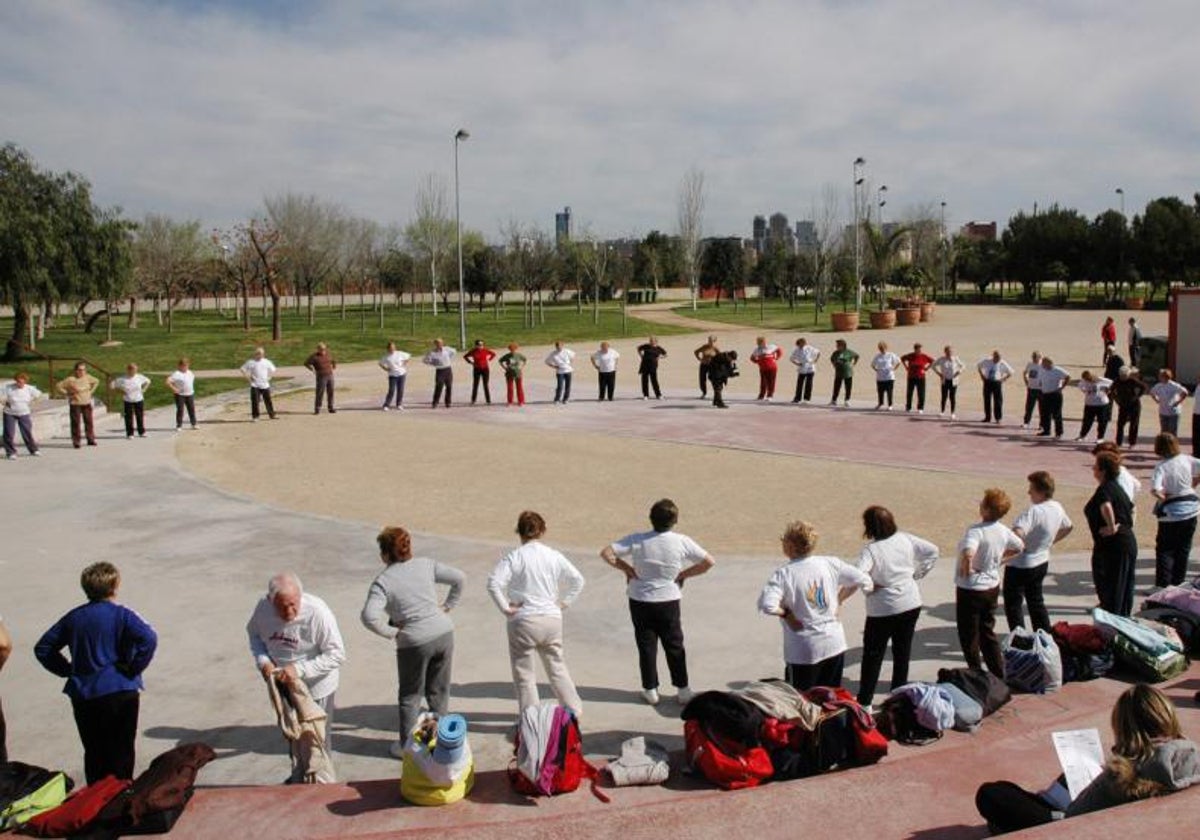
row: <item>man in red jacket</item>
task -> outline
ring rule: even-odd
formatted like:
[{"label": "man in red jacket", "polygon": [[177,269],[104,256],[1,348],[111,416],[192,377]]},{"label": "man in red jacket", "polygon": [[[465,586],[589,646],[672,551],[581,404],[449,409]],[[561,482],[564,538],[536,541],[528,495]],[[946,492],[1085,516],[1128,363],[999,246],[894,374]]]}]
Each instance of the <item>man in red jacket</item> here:
[{"label": "man in red jacket", "polygon": [[935,361],[932,357],[924,353],[920,343],[914,343],[913,351],[901,357],[901,361],[906,371],[906,412],[911,412],[913,407],[913,396],[915,391],[917,397],[917,412],[923,415],[926,395],[926,373]]}]

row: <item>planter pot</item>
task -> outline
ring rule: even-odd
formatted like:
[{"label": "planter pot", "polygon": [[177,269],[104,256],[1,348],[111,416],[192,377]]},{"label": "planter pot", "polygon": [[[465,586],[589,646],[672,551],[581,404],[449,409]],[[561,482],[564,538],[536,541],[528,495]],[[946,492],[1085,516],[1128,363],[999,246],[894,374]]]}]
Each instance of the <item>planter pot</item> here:
[{"label": "planter pot", "polygon": [[920,321],[924,322],[931,321],[935,307],[935,304],[931,302],[925,302],[920,305]]},{"label": "planter pot", "polygon": [[832,329],[836,332],[847,332],[857,330],[859,323],[859,314],[856,312],[835,312],[830,314]]},{"label": "planter pot", "polygon": [[906,307],[908,304],[907,299],[901,298],[888,298],[888,307],[892,309],[897,309]]},{"label": "planter pot", "polygon": [[899,326],[910,326],[918,324],[921,319],[921,307],[913,307],[911,308],[904,308],[896,310],[896,321]]},{"label": "planter pot", "polygon": [[896,325],[896,311],[891,309],[880,311],[874,311],[869,313],[870,322],[872,329],[890,329]]},{"label": "planter pot", "polygon": [[1130,297],[1125,299],[1125,308],[1131,310],[1140,310],[1144,309],[1145,301],[1143,297]]}]

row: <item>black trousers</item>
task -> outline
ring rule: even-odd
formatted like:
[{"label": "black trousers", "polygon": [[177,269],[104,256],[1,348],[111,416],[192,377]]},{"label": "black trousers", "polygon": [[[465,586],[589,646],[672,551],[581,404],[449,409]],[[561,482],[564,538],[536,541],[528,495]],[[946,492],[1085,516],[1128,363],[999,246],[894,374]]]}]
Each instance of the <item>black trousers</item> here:
[{"label": "black trousers", "polygon": [[1063,395],[1061,391],[1042,392],[1039,403],[1040,409],[1040,431],[1043,436],[1050,436],[1052,423],[1054,428],[1054,435],[1060,438],[1063,434],[1063,418],[1062,414],[1063,400]]},{"label": "black trousers", "polygon": [[948,381],[942,381],[940,389],[940,411],[944,413],[948,402],[952,414],[956,413],[956,398],[958,386],[952,382]]},{"label": "black trousers", "polygon": [[994,419],[997,423],[1002,419],[1003,397],[1002,382],[994,380],[985,380],[983,384],[983,397],[985,416],[985,422],[990,422]]},{"label": "black trousers", "polygon": [[1043,591],[1044,579],[1048,569],[1048,563],[1044,563],[1032,568],[1005,567],[1003,577],[1002,590],[1005,614],[1010,631],[1024,626],[1024,603],[1027,602],[1032,626],[1035,631],[1041,629],[1050,632],[1051,628],[1048,611],[1045,605]]},{"label": "black trousers", "polygon": [[864,629],[861,674],[857,699],[860,705],[867,706],[872,702],[888,643],[891,642],[893,664],[891,686],[892,691],[908,682],[908,673],[915,627],[922,609],[918,608],[894,615],[875,617],[867,616]]},{"label": "black trousers", "polygon": [[1139,400],[1127,405],[1118,405],[1116,428],[1116,443],[1123,446],[1126,427],[1128,427],[1128,438],[1130,447],[1136,445],[1138,434],[1141,410],[1141,404]]},{"label": "black trousers", "polygon": [[1097,426],[1097,435],[1098,439],[1104,438],[1111,416],[1111,403],[1101,406],[1091,406],[1085,405],[1079,437],[1086,437],[1090,431],[1094,421]]},{"label": "black trousers", "polygon": [[[1022,421],[1024,425],[1028,426],[1031,422],[1035,408],[1040,406],[1040,397],[1041,393],[1040,389],[1027,388]],[[1039,414],[1039,425],[1041,421],[1040,412]]]},{"label": "black trousers", "polygon": [[815,373],[798,373],[795,396],[792,402],[810,401]]},{"label": "black trousers", "polygon": [[920,411],[924,411],[926,392],[926,379],[922,378],[909,377],[906,381],[906,410],[911,412],[913,405],[913,397],[915,392],[917,398],[917,406]]},{"label": "black trousers", "polygon": [[1190,553],[1198,519],[1194,517],[1183,521],[1171,522],[1158,521],[1155,546],[1156,563],[1155,586],[1160,587],[1182,584],[1186,577]]},{"label": "black trousers", "polygon": [[840,687],[842,683],[844,667],[844,653],[840,653],[834,656],[813,664],[804,664],[786,663],[785,670],[785,678],[790,685],[800,691],[818,686],[833,687]]},{"label": "black trousers", "polygon": [[600,371],[598,374],[599,401],[607,400],[612,402],[614,394],[615,388],[616,371],[606,372]]},{"label": "black trousers", "polygon": [[1008,781],[986,782],[978,788],[975,799],[977,809],[988,825],[993,835],[1018,831],[1053,822],[1052,808],[1036,794],[1031,793]]},{"label": "black trousers", "polygon": [[1128,617],[1132,613],[1137,546],[1136,540],[1131,532],[1123,531],[1114,536],[1095,540],[1091,560],[1093,580],[1101,607],[1109,612]]},{"label": "black trousers", "polygon": [[123,416],[125,429],[127,437],[131,437],[134,433],[135,427],[139,436],[145,436],[144,413],[144,401],[139,401],[133,402],[125,401],[123,404]]},{"label": "black trousers", "polygon": [[479,388],[482,383],[486,403],[491,405],[490,390],[489,386],[490,380],[490,369],[486,369],[472,368],[472,385],[471,404],[476,403]]},{"label": "black trousers", "polygon": [[659,685],[657,666],[657,652],[660,641],[665,654],[672,685],[680,689],[689,685],[683,634],[681,620],[680,600],[664,602],[643,602],[630,599],[629,606],[638,653],[641,684],[644,689],[656,689]]},{"label": "black trousers", "polygon": [[176,429],[182,428],[185,409],[192,428],[196,427],[196,416],[194,395],[182,395],[176,394],[174,397],[176,412]]},{"label": "black trousers", "polygon": [[252,418],[257,419],[260,415],[260,401],[265,408],[270,418],[274,419],[275,415],[270,388],[258,388],[251,386],[251,412]]},{"label": "black trousers", "polygon": [[842,386],[844,385],[844,398],[847,403],[851,398],[853,380],[853,376],[844,376],[840,374],[835,374],[834,386],[831,401],[832,403],[836,403]]},{"label": "black trousers", "polygon": [[6,722],[4,716],[2,703],[0,703],[0,764],[8,762],[8,757],[6,743]]},{"label": "black trousers", "polygon": [[451,400],[453,377],[453,370],[449,367],[435,368],[435,386],[432,401],[432,407],[436,407],[444,392],[445,408],[451,407]]},{"label": "black trousers", "polygon": [[87,700],[73,699],[72,703],[75,721],[84,749],[86,783],[91,784],[111,774],[120,779],[132,779],[135,762],[135,747],[140,697],[139,691],[122,691]]},{"label": "black trousers", "polygon": [[643,397],[649,397],[652,387],[655,398],[661,398],[661,391],[657,374],[657,368],[653,370],[640,372],[641,389]]},{"label": "black trousers", "polygon": [[727,379],[711,379],[713,394],[713,405],[717,407],[728,407],[723,398],[723,392],[724,388],[727,383]]},{"label": "black trousers", "polygon": [[894,380],[888,380],[884,381],[877,381],[876,385],[877,389],[877,407],[884,405],[885,401],[889,407],[893,405]]},{"label": "black trousers", "polygon": [[1004,679],[1004,662],[1000,643],[995,632],[995,612],[1000,592],[1000,586],[987,590],[970,590],[956,587],[956,600],[955,607],[957,631],[968,668],[979,670],[986,664],[988,670],[1000,679]]},{"label": "black trousers", "polygon": [[702,397],[707,396],[707,389],[709,381],[709,371],[710,365],[703,362],[699,364],[699,389],[700,387]]},{"label": "black trousers", "polygon": [[334,406],[334,396],[335,382],[333,376],[325,376],[317,375],[316,379],[314,405],[314,414],[319,413],[323,397],[326,403],[327,409],[330,413],[334,413],[336,410]]}]

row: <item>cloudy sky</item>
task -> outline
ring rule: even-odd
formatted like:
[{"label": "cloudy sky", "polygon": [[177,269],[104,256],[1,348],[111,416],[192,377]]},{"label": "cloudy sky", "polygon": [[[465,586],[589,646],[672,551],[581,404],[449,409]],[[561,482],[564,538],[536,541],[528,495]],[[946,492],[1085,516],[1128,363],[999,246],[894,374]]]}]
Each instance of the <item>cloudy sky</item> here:
[{"label": "cloudy sky", "polygon": [[872,186],[887,185],[888,218],[947,201],[947,224],[1007,219],[1018,209],[1058,202],[1091,216],[1120,203],[1114,189],[1123,186],[1130,215],[1159,194],[1189,197],[1200,187],[1200,88],[1194,73],[1200,6],[1195,0],[1005,0],[793,0],[786,2],[467,0],[313,2],[309,0],[3,0],[0,4],[0,141],[25,146],[46,168],[79,170],[93,182],[100,203],[121,205],[133,217],[154,210],[219,226],[260,211],[263,197],[289,190],[320,195],[384,223],[410,219],[415,185],[424,173],[442,173],[452,184],[454,131],[464,126],[472,135],[460,150],[463,222],[494,238],[510,222],[551,229],[555,210],[571,204],[577,222],[606,237],[675,229],[678,184],[689,165],[703,170],[707,185],[706,233],[748,235],[752,215],[781,210],[794,219],[811,217],[828,184],[842,192],[842,214],[848,213],[852,160],[861,154]]}]

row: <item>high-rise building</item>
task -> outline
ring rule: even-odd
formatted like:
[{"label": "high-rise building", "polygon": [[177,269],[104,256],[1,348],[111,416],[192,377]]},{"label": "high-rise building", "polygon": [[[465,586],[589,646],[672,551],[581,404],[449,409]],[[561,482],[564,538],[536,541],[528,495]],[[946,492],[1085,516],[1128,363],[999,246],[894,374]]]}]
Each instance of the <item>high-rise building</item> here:
[{"label": "high-rise building", "polygon": [[570,242],[572,238],[571,213],[571,208],[567,205],[562,212],[555,214],[555,242],[557,248],[561,248],[566,244]]},{"label": "high-rise building", "polygon": [[817,233],[815,221],[806,220],[795,222],[795,233],[797,249],[802,252],[812,252],[817,250],[819,246],[819,239]]},{"label": "high-rise building", "polygon": [[767,221],[765,217],[757,214],[753,219],[752,226],[752,239],[755,250],[761,252],[765,250],[767,238]]},{"label": "high-rise building", "polygon": [[790,255],[795,252],[795,238],[786,215],[780,212],[776,212],[770,216],[768,227],[768,247],[772,249],[780,248]]}]

